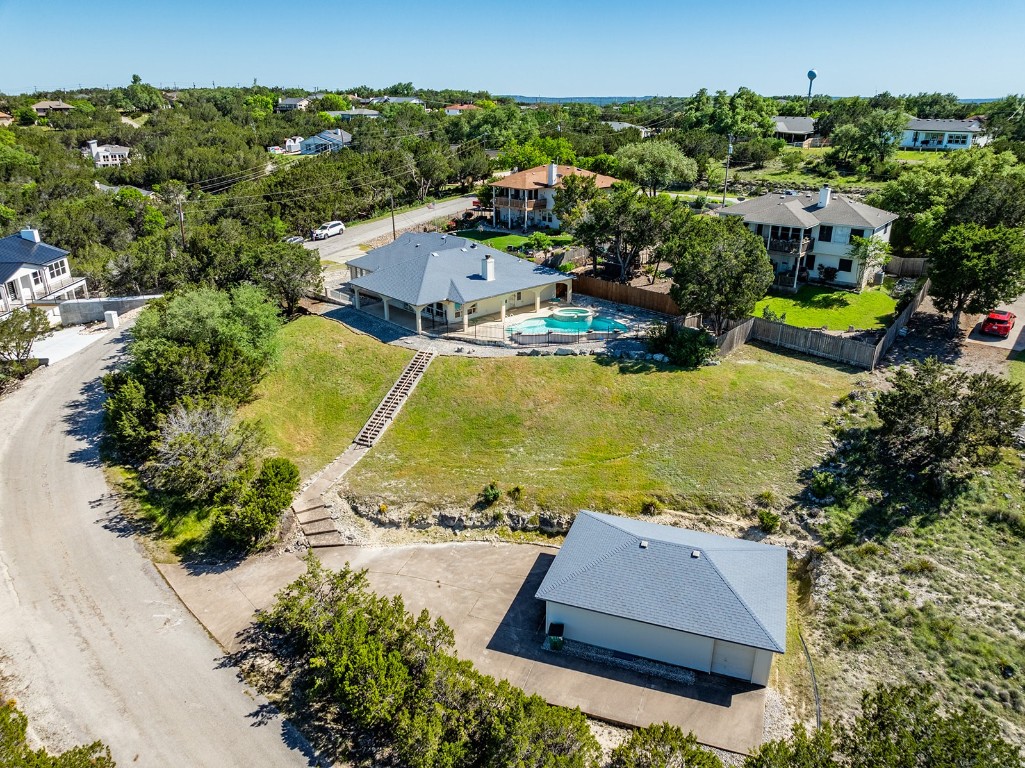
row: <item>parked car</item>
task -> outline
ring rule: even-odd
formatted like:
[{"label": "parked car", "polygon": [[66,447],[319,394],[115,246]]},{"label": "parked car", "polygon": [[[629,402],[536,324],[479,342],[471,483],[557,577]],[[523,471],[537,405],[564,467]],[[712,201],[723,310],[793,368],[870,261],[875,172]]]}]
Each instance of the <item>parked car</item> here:
[{"label": "parked car", "polygon": [[314,240],[320,240],[343,233],[346,229],[342,221],[331,221],[323,224],[312,232],[310,237]]},{"label": "parked car", "polygon": [[996,310],[989,312],[982,324],[981,332],[1006,338],[1008,337],[1016,321],[1016,315],[1008,311]]},{"label": "parked car", "polygon": [[305,242],[305,238],[298,236],[291,236],[284,239],[284,242],[292,244],[301,244]]}]

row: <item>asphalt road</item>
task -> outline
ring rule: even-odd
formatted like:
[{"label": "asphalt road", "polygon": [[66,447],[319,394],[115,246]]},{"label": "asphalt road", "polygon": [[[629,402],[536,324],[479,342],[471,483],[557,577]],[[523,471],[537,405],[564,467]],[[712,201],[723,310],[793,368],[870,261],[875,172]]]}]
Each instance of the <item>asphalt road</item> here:
[{"label": "asphalt road", "polygon": [[54,750],[99,739],[107,742],[120,766],[295,766],[312,764],[300,737],[237,679],[234,669],[222,664],[221,651],[163,581],[116,510],[98,461],[95,440],[99,427],[100,375],[121,350],[119,331],[49,368],[38,371],[18,390],[0,400],[0,610],[0,664],[6,690],[29,715],[34,735]]},{"label": "asphalt road", "polygon": [[[346,224],[346,232],[324,240],[306,242],[305,247],[319,251],[322,259],[333,256],[342,251],[390,234],[393,230],[390,216],[382,219],[363,223]],[[396,214],[396,229],[399,230],[430,222],[437,218],[453,216],[471,208],[475,195],[468,195],[438,203],[432,208],[425,206],[406,212]]]}]

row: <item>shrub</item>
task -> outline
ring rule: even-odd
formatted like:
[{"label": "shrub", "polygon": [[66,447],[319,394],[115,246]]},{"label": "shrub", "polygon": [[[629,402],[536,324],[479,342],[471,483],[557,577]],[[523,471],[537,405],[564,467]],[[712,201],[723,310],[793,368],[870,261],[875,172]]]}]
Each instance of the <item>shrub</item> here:
[{"label": "shrub", "polygon": [[758,509],[757,514],[760,527],[763,532],[770,534],[779,530],[781,523],[781,516],[768,509]]},{"label": "shrub", "polygon": [[820,279],[827,283],[833,282],[836,278],[839,271],[837,267],[829,267],[819,264],[817,269]]},{"label": "shrub", "polygon": [[557,267],[558,271],[565,273],[568,273],[576,269],[576,264],[570,261],[571,262],[564,262]]},{"label": "shrub", "polygon": [[786,323],[786,313],[778,314],[769,306],[767,304],[763,309],[762,316],[765,320],[778,323]]},{"label": "shrub", "polygon": [[715,754],[700,747],[693,733],[684,734],[680,728],[666,723],[660,723],[637,729],[632,733],[629,739],[613,750],[609,768],[707,768],[721,768],[722,764],[720,760]]},{"label": "shrub", "polygon": [[642,502],[641,509],[642,514],[651,516],[656,515],[660,512],[661,506],[657,499],[649,499]]},{"label": "shrub", "polygon": [[289,460],[282,458],[270,458],[265,461],[253,482],[247,485],[241,481],[234,484],[223,494],[214,527],[217,534],[230,543],[248,549],[254,548],[276,529],[281,514],[292,502],[293,495],[299,489],[300,479],[298,468]]},{"label": "shrub", "polygon": [[528,237],[526,244],[531,250],[542,251],[550,250],[553,245],[553,239],[547,234],[537,230]]},{"label": "shrub", "polygon": [[837,631],[836,640],[837,644],[846,647],[859,647],[863,645],[876,633],[877,629],[874,625],[860,621],[854,623],[844,624]]},{"label": "shrub", "polygon": [[901,571],[906,574],[916,575],[919,574],[930,573],[936,570],[936,564],[930,559],[923,557],[919,557],[902,564]]},{"label": "shrub", "polygon": [[496,482],[492,481],[482,489],[478,497],[479,503],[485,507],[490,507],[500,500],[502,493]]},{"label": "shrub", "polygon": [[510,489],[506,492],[509,498],[515,502],[520,500],[523,496],[523,492],[521,487],[517,485]]},{"label": "shrub", "polygon": [[755,502],[758,506],[766,508],[771,508],[775,506],[777,502],[777,497],[774,491],[770,489],[766,489],[756,495]]},{"label": "shrub", "polygon": [[823,470],[813,470],[810,482],[810,491],[816,498],[823,499],[833,496],[837,483],[837,479],[834,474]]},{"label": "shrub", "polygon": [[652,352],[664,354],[675,365],[686,368],[696,368],[707,363],[715,357],[717,350],[714,338],[703,329],[683,328],[669,324],[655,324],[648,331],[647,344]]}]

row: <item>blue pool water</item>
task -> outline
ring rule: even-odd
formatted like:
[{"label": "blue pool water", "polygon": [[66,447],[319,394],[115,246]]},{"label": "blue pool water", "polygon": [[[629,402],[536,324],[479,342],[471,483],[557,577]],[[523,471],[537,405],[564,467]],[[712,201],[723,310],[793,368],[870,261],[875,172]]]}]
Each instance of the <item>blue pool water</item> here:
[{"label": "blue pool water", "polygon": [[537,334],[543,334],[550,331],[555,332],[584,333],[591,331],[605,333],[626,331],[628,326],[610,319],[597,316],[596,317],[576,320],[564,320],[551,317],[529,319],[508,328],[508,333]]}]

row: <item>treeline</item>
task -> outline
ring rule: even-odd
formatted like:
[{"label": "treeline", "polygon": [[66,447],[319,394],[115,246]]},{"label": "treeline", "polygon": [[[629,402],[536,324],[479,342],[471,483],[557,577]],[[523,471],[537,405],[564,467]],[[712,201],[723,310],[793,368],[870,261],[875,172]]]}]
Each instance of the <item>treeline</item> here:
[{"label": "treeline", "polygon": [[299,483],[299,471],[289,460],[263,457],[267,442],[259,424],[236,420],[236,408],[252,398],[254,390],[276,355],[276,334],[280,324],[278,312],[259,288],[241,285],[230,292],[201,288],[157,300],[144,309],[132,329],[125,365],[102,379],[107,398],[104,404],[105,430],[120,461],[136,468],[145,486],[164,497],[164,506],[185,514],[198,505],[214,515],[214,532],[230,545],[245,548],[257,547],[275,530],[282,511],[289,506]]},{"label": "treeline", "polygon": [[[598,768],[602,754],[582,712],[554,706],[509,684],[476,671],[470,662],[456,658],[452,629],[425,611],[414,617],[399,598],[381,598],[370,589],[365,571],[328,571],[310,554],[305,574],[280,592],[275,605],[257,619],[288,668],[302,670],[294,679],[293,704],[307,712],[337,708],[350,738],[350,757],[358,760],[391,761],[414,768],[494,768]],[[810,732],[798,725],[790,738],[766,743],[742,763],[747,768],[907,768],[926,765],[936,768],[980,768],[997,765],[1012,768],[1023,766],[1019,749],[1002,738],[997,723],[972,704],[945,712],[928,685],[880,687],[863,695],[861,712],[852,721]],[[662,724],[639,729],[611,753],[611,768],[722,768],[720,759],[674,725]]]},{"label": "treeline", "polygon": [[117,765],[112,758],[108,747],[99,741],[87,745],[75,747],[60,754],[52,754],[45,749],[34,749],[30,746],[28,738],[28,717],[18,709],[14,700],[6,699],[0,693],[0,764],[5,768],[113,768]]}]

